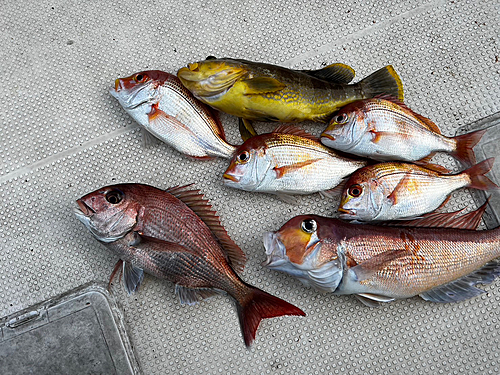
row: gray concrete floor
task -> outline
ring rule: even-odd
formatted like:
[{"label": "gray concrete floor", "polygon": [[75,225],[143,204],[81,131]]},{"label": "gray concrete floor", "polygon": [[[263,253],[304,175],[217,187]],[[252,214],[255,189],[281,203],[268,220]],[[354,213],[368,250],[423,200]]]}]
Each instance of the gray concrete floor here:
[{"label": "gray concrete floor", "polygon": [[[0,17],[0,75],[2,80],[0,120],[4,134],[0,141],[0,316],[6,316],[88,283],[106,284],[117,258],[95,241],[71,213],[75,199],[102,186],[119,182],[142,182],[162,188],[194,182],[212,202],[228,232],[249,257],[243,279],[300,307],[309,315],[305,318],[285,317],[263,321],[250,351],[243,344],[234,308],[228,298],[219,296],[194,306],[180,306],[171,283],[146,276],[140,292],[129,297],[120,286],[113,290],[140,367],[145,374],[183,374],[228,373],[240,374],[415,373],[500,373],[500,280],[483,288],[488,292],[472,300],[450,305],[433,304],[414,298],[369,309],[354,298],[320,294],[285,275],[262,268],[260,264],[265,258],[261,238],[264,231],[276,230],[291,217],[306,212],[333,216],[339,199],[323,199],[316,195],[301,197],[296,207],[268,196],[232,190],[222,185],[221,174],[227,163],[224,159],[201,162],[186,158],[164,145],[144,148],[134,122],[108,93],[115,79],[146,69],[159,69],[174,73],[187,63],[210,56],[243,58],[303,69],[315,69],[329,63],[342,62],[355,68],[357,80],[391,63],[404,81],[406,104],[431,119],[449,136],[500,111],[500,48],[499,43],[500,5],[499,1],[310,1],[215,1],[207,2],[130,0],[93,2],[46,0],[36,2],[4,0]],[[478,206],[475,197],[466,190],[454,193],[447,209]],[[496,135],[490,135],[478,149],[483,158],[499,155]],[[230,142],[239,142],[236,118],[221,116]],[[450,157],[441,156],[436,159],[455,171],[458,167]],[[303,124],[310,131],[318,135],[324,125]],[[273,129],[271,124],[257,124],[260,132]],[[498,212],[500,205],[497,195],[490,210]],[[498,166],[490,177],[500,183]]]}]

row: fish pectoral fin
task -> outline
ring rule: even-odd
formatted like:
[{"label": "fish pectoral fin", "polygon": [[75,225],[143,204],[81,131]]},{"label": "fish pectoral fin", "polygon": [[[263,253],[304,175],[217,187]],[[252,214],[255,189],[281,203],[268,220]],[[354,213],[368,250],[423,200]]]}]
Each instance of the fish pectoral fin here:
[{"label": "fish pectoral fin", "polygon": [[377,144],[375,143],[379,143],[382,138],[387,137],[393,137],[398,136],[398,133],[382,131],[378,131],[371,129],[373,130],[369,130],[372,136],[371,142]]},{"label": "fish pectoral fin", "polygon": [[393,205],[397,204],[398,200],[397,200],[399,192],[402,191],[406,191],[407,187],[405,186],[408,181],[410,180],[410,176],[409,174],[405,174],[405,175],[397,184],[394,188],[392,192],[387,196],[387,198],[392,204]]},{"label": "fish pectoral fin", "polygon": [[395,298],[380,295],[369,293],[360,293],[355,295],[358,299],[361,302],[365,305],[369,307],[374,308],[379,307],[379,303],[384,303],[391,302],[395,300]]},{"label": "fish pectoral fin", "polygon": [[279,167],[274,167],[274,169],[276,173],[276,178],[279,179],[286,175],[288,173],[290,173],[298,170],[311,164],[320,160],[322,159],[320,158],[315,158],[317,159],[312,159],[296,163],[283,166]]},{"label": "fish pectoral fin", "polygon": [[190,129],[176,118],[159,109],[154,105],[148,115],[149,122],[149,126],[151,130],[159,134],[167,133],[167,134],[171,133],[175,131],[182,131],[192,133]]},{"label": "fish pectoral fin", "polygon": [[201,300],[209,298],[215,295],[220,293],[219,291],[212,289],[201,289],[189,288],[176,284],[175,287],[175,293],[179,298],[181,304],[193,305]]},{"label": "fish pectoral fin", "polygon": [[300,72],[304,73],[313,77],[326,81],[334,83],[347,84],[352,81],[355,76],[355,72],[353,68],[345,64],[339,63],[335,63],[327,66],[321,69],[315,70],[301,70]]},{"label": "fish pectoral fin", "polygon": [[446,284],[442,285],[420,294],[420,297],[427,301],[445,303],[462,301],[476,296],[485,292],[484,290],[475,287],[476,284],[488,284],[494,281],[494,279],[500,275],[500,260],[495,260],[485,264],[484,266],[477,270],[466,276]]},{"label": "fish pectoral fin", "polygon": [[251,121],[246,119],[240,118],[239,117],[239,122],[238,120],[239,126],[240,136],[244,142],[252,137],[257,135],[257,134],[253,126]]},{"label": "fish pectoral fin", "polygon": [[406,249],[397,249],[395,250],[388,250],[362,262],[355,266],[350,269],[353,271],[358,281],[365,280],[371,277],[379,271],[385,268],[390,263],[401,258],[411,256],[414,254],[412,252]]},{"label": "fish pectoral fin", "polygon": [[280,91],[286,87],[286,85],[274,78],[268,77],[258,77],[249,79],[241,81],[246,85],[243,91],[243,95],[261,94]]},{"label": "fish pectoral fin", "polygon": [[123,277],[125,290],[130,294],[137,291],[139,287],[143,280],[144,272],[141,268],[134,266],[131,262],[125,261],[123,263]]},{"label": "fish pectoral fin", "polygon": [[286,203],[293,205],[298,205],[298,200],[295,196],[284,193],[276,193],[277,198]]},{"label": "fish pectoral fin", "polygon": [[304,130],[295,126],[287,124],[282,124],[275,128],[272,132],[273,133],[288,134],[298,136],[304,138],[310,139],[315,141],[320,142],[319,138]]}]

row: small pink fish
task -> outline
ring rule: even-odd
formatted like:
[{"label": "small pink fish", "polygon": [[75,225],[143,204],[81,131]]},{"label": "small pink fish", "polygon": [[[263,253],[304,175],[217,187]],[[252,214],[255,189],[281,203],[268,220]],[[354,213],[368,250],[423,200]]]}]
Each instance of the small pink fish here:
[{"label": "small pink fish", "polygon": [[174,147],[178,151],[194,158],[206,158],[217,157],[230,158],[236,148],[227,143],[222,125],[207,106],[198,101],[180,82],[176,76],[162,71],[152,70],[140,72],[126,78],[120,78],[115,81],[115,86],[110,92],[143,129],[143,135],[146,142],[151,142],[151,135]]}]

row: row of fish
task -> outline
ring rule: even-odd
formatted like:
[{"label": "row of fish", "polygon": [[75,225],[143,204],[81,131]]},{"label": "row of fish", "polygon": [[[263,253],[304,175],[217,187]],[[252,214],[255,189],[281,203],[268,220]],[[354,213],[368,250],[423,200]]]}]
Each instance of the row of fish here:
[{"label": "row of fish", "polygon": [[[186,155],[197,158],[224,157],[232,160],[223,175],[225,185],[245,190],[278,194],[304,194],[329,191],[347,179],[339,208],[341,218],[360,221],[414,219],[397,222],[397,227],[354,224],[309,214],[292,218],[279,231],[264,234],[265,267],[285,272],[320,291],[355,295],[368,306],[416,295],[433,302],[454,302],[483,293],[475,284],[489,283],[500,274],[500,265],[494,259],[500,256],[500,230],[476,231],[486,205],[471,213],[427,213],[443,205],[452,191],[465,186],[486,190],[497,186],[484,175],[492,168],[493,158],[476,164],[472,149],[485,132],[477,132],[453,138],[444,137],[433,122],[415,113],[404,104],[401,80],[390,65],[351,85],[355,72],[345,64],[334,64],[318,70],[295,70],[242,60],[209,58],[181,68],[176,76],[160,71],[145,71],[117,80],[111,93],[145,131],[147,141],[158,138]],[[147,273],[173,282],[181,303],[191,304],[220,291],[235,299],[245,344],[250,346],[261,319],[285,315],[306,315],[299,308],[247,284],[238,275],[245,265],[245,255],[230,238],[206,199],[189,186],[171,188],[165,191],[147,185],[121,184],[102,188],[77,200],[76,215],[96,239],[115,252],[120,258],[110,279],[122,268],[125,288],[130,293],[136,291]],[[251,124],[253,120],[288,122],[308,120],[330,123],[319,138],[293,126],[281,125],[269,133],[257,135]],[[224,130],[213,108],[243,118],[241,130],[245,142],[239,146],[230,145],[225,139]],[[470,167],[456,175],[428,162],[435,152],[446,152]],[[376,164],[368,159],[385,162]]]}]

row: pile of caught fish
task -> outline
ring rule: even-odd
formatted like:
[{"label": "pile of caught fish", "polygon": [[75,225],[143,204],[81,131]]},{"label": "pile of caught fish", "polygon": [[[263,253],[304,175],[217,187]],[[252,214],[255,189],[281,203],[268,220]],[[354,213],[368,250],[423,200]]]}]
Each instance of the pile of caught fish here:
[{"label": "pile of caught fish", "polygon": [[[465,187],[486,190],[498,188],[485,175],[493,166],[493,158],[476,164],[473,148],[485,133],[480,131],[451,138],[444,136],[432,121],[416,113],[405,105],[401,79],[390,65],[351,85],[355,71],[345,64],[334,64],[318,70],[293,70],[273,65],[234,59],[209,58],[180,69],[176,76],[160,71],[144,71],[116,81],[111,93],[143,129],[146,144],[158,138],[188,156],[201,159],[219,157],[230,159],[228,169],[222,173],[225,185],[247,191],[277,194],[286,200],[291,194],[334,193],[337,186],[344,186],[338,211],[342,220],[311,215],[293,217],[277,231],[264,234],[267,267],[288,273],[316,289],[337,294],[353,294],[369,306],[417,295],[432,302],[456,302],[484,293],[475,284],[492,282],[500,273],[500,229],[476,231],[487,204],[472,212],[440,212],[453,191]],[[125,287],[129,293],[137,291],[145,273],[174,282],[181,303],[193,304],[218,292],[225,292],[235,300],[245,343],[250,346],[261,319],[285,315],[305,315],[302,310],[246,283],[238,276],[245,264],[245,254],[230,238],[206,199],[189,185],[162,190],[142,184],[122,184],[102,188],[77,200],[76,215],[95,237],[120,257],[109,281],[121,270]],[[257,135],[251,121],[299,122],[308,120],[329,124],[318,138],[295,126],[280,124],[273,132]],[[214,109],[239,117],[243,143],[236,147],[226,141],[223,128]],[[454,174],[429,160],[438,152],[448,153],[467,167],[463,172]]]}]

